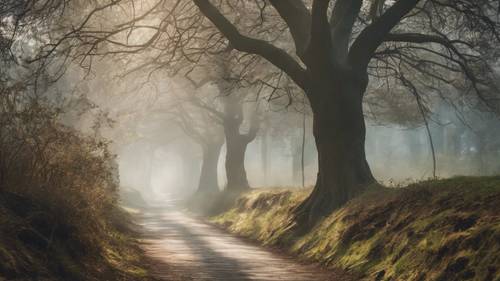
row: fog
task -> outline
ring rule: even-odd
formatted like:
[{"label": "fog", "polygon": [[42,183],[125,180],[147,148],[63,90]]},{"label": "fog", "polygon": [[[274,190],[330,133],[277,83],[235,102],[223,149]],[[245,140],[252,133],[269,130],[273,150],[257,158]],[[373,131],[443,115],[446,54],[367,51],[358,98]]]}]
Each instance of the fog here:
[{"label": "fog", "polygon": [[[194,193],[198,187],[203,153],[199,145],[183,132],[171,118],[163,117],[157,119],[151,118],[131,118],[117,121],[118,125],[105,130],[113,143],[119,167],[120,181],[125,190],[134,189],[141,192],[146,200],[159,200],[169,197],[182,198]],[[495,116],[480,112],[456,113],[450,106],[440,105],[431,116],[430,129],[436,157],[436,175],[441,178],[459,175],[488,175],[497,174],[500,170],[500,166],[497,160],[500,152],[499,133],[500,123]],[[302,188],[302,123],[303,113],[288,109],[272,111],[267,107],[263,107],[263,115],[266,121],[278,120],[259,131],[256,138],[247,146],[245,164],[250,186],[255,188],[264,187],[291,187]],[[367,119],[367,138],[366,147],[368,160],[377,179],[383,184],[396,186],[433,177],[433,158],[427,130],[423,124],[410,128],[395,124],[379,124]],[[304,165],[305,187],[314,185],[317,171],[317,157],[312,130],[312,117],[308,114],[306,118],[304,153]],[[224,164],[226,148],[223,144],[217,167],[219,188],[223,189],[226,184]],[[166,98],[160,96],[153,102],[157,105]],[[249,102],[246,106],[253,107],[255,103]],[[139,111],[141,116],[148,113]],[[190,108],[194,111],[203,109]],[[115,107],[114,112],[121,111]]]},{"label": "fog", "polygon": [[[110,142],[112,150],[116,155],[121,186],[125,192],[133,190],[139,191],[145,200],[161,200],[167,198],[182,198],[192,195],[200,186],[200,177],[204,152],[198,138],[220,141],[222,146],[217,165],[218,189],[224,189],[227,184],[225,170],[226,147],[223,127],[216,115],[229,112],[238,112],[242,119],[239,131],[243,134],[249,134],[257,121],[255,138],[248,143],[244,161],[249,185],[254,188],[267,187],[310,187],[314,185],[318,168],[317,154],[312,129],[312,115],[308,107],[304,108],[300,93],[290,100],[266,100],[264,94],[256,95],[256,87],[243,87],[239,89],[231,89],[229,95],[223,93],[226,86],[211,75],[197,86],[184,77],[169,77],[164,73],[137,72],[132,76],[123,76],[120,64],[115,61],[102,61],[88,73],[76,66],[68,69],[65,76],[53,86],[55,92],[64,92],[68,110],[64,113],[63,122],[78,129],[83,133],[101,137]],[[425,118],[429,122],[430,138],[422,118],[417,113],[410,124],[398,120],[397,113],[389,112],[389,120],[379,120],[370,115],[366,117],[367,130],[366,145],[367,159],[377,180],[385,185],[396,186],[433,177],[434,172],[438,179],[460,175],[491,175],[500,173],[500,122],[497,116],[485,110],[464,106],[458,109],[455,104],[439,99],[432,99],[429,106],[429,115]],[[436,162],[434,170],[433,155],[430,143],[432,138]],[[302,161],[305,176],[302,180]]]},{"label": "fog", "polygon": [[[175,39],[182,41],[182,37],[156,37],[155,32],[126,21],[129,16],[126,4],[123,11],[107,10],[90,22],[103,29],[131,24],[129,33],[108,34],[112,40],[89,36],[87,45],[97,47],[103,40],[108,44],[94,54],[97,59],[87,53],[78,61],[79,56],[63,58],[56,57],[46,71],[51,75],[59,75],[57,67],[63,65],[64,72],[48,92],[51,99],[65,105],[62,123],[109,142],[112,152],[116,154],[120,182],[123,189],[140,191],[147,200],[188,196],[202,187],[223,189],[230,185],[226,171],[232,166],[238,183],[255,187],[309,187],[315,184],[318,168],[318,159],[312,129],[312,113],[302,91],[285,75],[267,62],[228,51],[224,43],[213,43],[214,50],[197,58],[196,64],[192,64],[192,58],[198,54],[198,42],[189,42],[195,46],[182,51],[195,52],[190,56],[178,51]],[[383,105],[366,116],[367,131],[365,147],[368,161],[377,180],[383,184],[396,186],[433,177],[443,178],[459,175],[490,175],[500,173],[500,124],[498,116],[489,112],[476,101],[464,100],[468,96],[460,85],[464,77],[457,77],[454,72],[442,74],[453,83],[446,85],[420,85],[425,105],[422,115],[417,108],[421,107],[395,79],[372,78],[367,91],[367,110],[371,105],[370,93],[377,93],[375,102]],[[136,20],[142,24],[162,24],[149,0],[139,7],[129,7],[132,11],[146,14]],[[280,43],[285,50],[290,49],[291,38],[285,37]],[[158,28],[168,34],[171,27]],[[234,155],[233,159],[226,159],[226,155]]]}]

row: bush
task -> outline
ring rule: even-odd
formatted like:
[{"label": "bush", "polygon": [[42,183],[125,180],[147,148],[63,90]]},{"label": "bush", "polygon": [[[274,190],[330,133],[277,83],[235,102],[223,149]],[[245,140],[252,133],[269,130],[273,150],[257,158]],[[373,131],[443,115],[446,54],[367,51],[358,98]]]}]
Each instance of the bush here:
[{"label": "bush", "polygon": [[0,86],[0,261],[0,279],[28,278],[42,280],[115,280],[118,273],[121,280],[142,280],[147,274],[137,263],[141,258],[141,252],[127,231],[117,224],[117,220],[128,220],[116,205],[117,199],[118,180],[115,160],[105,141],[83,135],[59,122],[61,110],[20,85]]}]

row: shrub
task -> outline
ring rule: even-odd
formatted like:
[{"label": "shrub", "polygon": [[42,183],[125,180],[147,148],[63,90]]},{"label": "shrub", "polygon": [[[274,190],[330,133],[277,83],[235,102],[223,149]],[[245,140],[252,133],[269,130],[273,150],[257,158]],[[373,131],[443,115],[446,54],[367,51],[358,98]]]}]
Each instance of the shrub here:
[{"label": "shrub", "polygon": [[142,266],[142,253],[124,227],[129,219],[117,207],[118,178],[114,155],[111,154],[106,141],[83,135],[72,128],[62,125],[59,121],[62,110],[19,84],[7,86],[0,83],[0,261],[0,278],[30,278],[37,281],[46,278],[61,280],[116,280],[149,280]]}]

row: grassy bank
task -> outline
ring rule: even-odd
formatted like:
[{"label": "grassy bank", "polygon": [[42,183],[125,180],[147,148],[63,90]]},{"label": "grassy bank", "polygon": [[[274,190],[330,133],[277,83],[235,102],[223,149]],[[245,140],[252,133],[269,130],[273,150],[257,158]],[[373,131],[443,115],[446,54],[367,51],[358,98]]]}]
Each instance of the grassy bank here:
[{"label": "grassy bank", "polygon": [[131,218],[118,207],[118,175],[115,157],[109,150],[107,141],[91,135],[86,135],[60,123],[58,117],[62,110],[23,87],[6,88],[1,86],[0,105],[1,109],[0,146],[0,280],[52,280],[77,281],[152,280],[148,273],[146,260],[135,239],[139,236],[131,230]]},{"label": "grassy bank", "polygon": [[25,196],[7,192],[1,192],[0,200],[0,280],[97,280],[101,281],[114,280],[155,280],[148,275],[148,264],[137,242],[137,234],[130,227],[130,218],[126,213],[117,207],[111,205],[105,208],[106,212],[96,220],[73,220],[71,216],[72,211],[54,208],[53,202],[46,202]]},{"label": "grassy bank", "polygon": [[234,233],[257,240],[266,245],[282,248],[304,259],[315,261],[330,267],[342,268],[366,280],[500,280],[500,177],[477,178],[471,177],[460,177],[452,179],[422,182],[403,188],[371,191],[354,200],[321,221],[309,232],[301,236],[288,229],[292,209],[308,195],[309,190],[258,190],[243,194],[229,210],[213,218],[212,221]]}]

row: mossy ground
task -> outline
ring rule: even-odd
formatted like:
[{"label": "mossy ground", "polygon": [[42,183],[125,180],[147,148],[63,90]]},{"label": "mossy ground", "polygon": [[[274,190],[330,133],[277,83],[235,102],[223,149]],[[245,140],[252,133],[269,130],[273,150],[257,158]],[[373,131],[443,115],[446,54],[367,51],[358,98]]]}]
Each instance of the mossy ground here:
[{"label": "mossy ground", "polygon": [[[99,221],[74,221],[75,225],[69,224],[67,220],[63,219],[67,210],[54,210],[42,202],[37,201],[32,198],[1,191],[0,196],[0,280],[70,280],[74,281],[83,280],[109,281],[120,280],[137,280],[148,281],[155,280],[148,274],[148,264],[138,244],[137,235],[130,227],[130,217],[125,211],[116,206],[109,206],[106,216],[101,217]],[[94,229],[88,233],[82,233],[81,229]],[[81,228],[82,224],[88,225],[88,228]]]},{"label": "mossy ground", "polygon": [[404,188],[375,189],[366,193],[320,221],[313,229],[305,234],[297,234],[290,226],[293,208],[309,194],[310,190],[255,190],[241,195],[229,210],[210,220],[234,233],[257,240],[266,245],[282,248],[304,259],[315,261],[330,267],[341,268],[355,275],[360,279],[373,280],[500,280],[500,177],[458,177],[453,179],[426,181],[410,185]]}]

